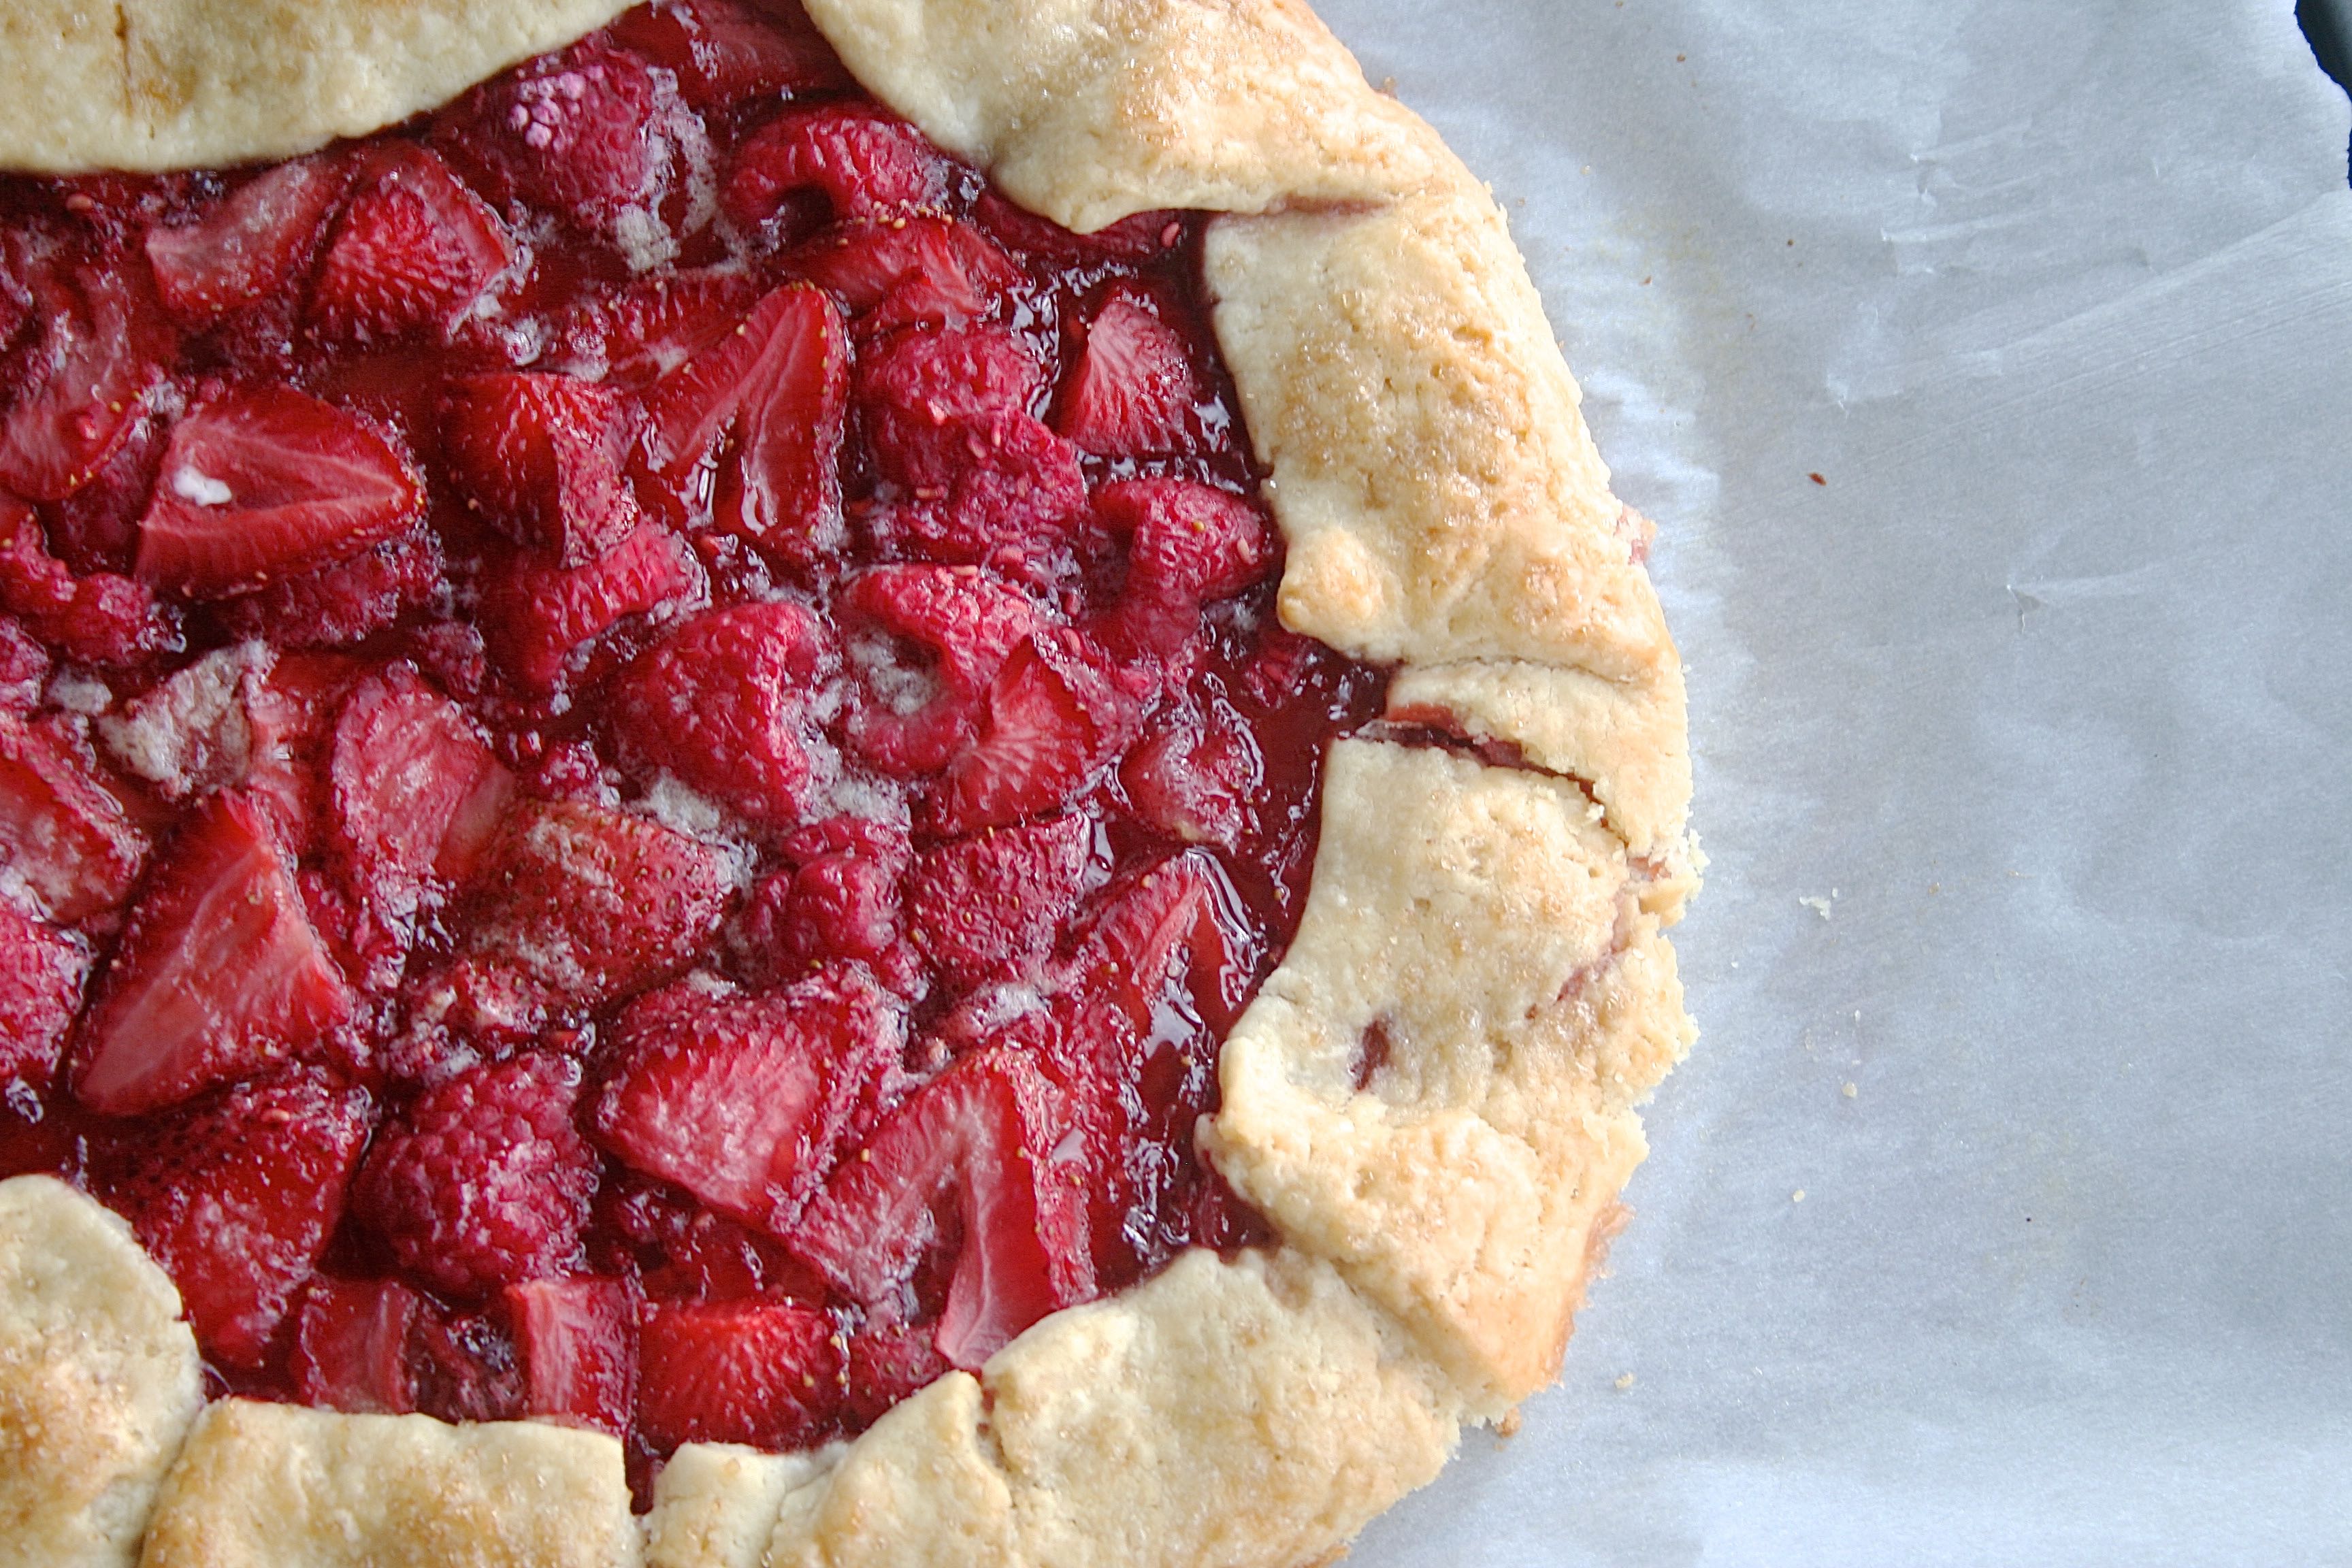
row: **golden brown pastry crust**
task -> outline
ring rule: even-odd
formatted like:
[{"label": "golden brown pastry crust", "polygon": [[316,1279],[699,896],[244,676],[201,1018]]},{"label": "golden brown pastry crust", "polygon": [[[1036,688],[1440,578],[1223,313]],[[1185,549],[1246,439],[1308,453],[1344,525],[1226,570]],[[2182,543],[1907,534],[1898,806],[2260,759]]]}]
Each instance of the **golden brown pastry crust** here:
[{"label": "golden brown pastry crust", "polygon": [[[1342,743],[1328,766],[1322,841],[1299,937],[1224,1047],[1223,1111],[1202,1127],[1202,1148],[1281,1235],[1273,1253],[1189,1254],[1136,1289],[1044,1321],[973,1376],[948,1375],[846,1446],[786,1458],[695,1447],[672,1462],[644,1531],[652,1568],[923,1563],[1294,1563],[1328,1559],[1376,1511],[1436,1473],[1463,1420],[1492,1420],[1551,1378],[1643,1140],[1635,1109],[1692,1038],[1664,930],[1696,887],[1682,674],[1624,510],[1612,494],[1539,301],[1493,201],[1417,118],[1368,87],[1349,55],[1296,0],[811,0],[808,8],[863,84],[1032,208],[1080,230],[1160,206],[1213,209],[1205,257],[1216,326],[1289,549],[1279,604],[1286,623],[1356,657],[1391,665],[1395,736]],[[135,5],[138,69],[82,28],[35,46],[27,30],[77,7],[44,0],[0,21],[11,50],[47,49],[89,93],[70,111],[0,120],[0,163],[153,164],[272,156],[401,116],[619,10],[614,0],[467,8],[431,0],[335,8],[284,0],[210,37],[246,0]],[[529,1542],[542,1562],[625,1561],[635,1547],[605,1531],[618,1465],[578,1452],[526,1489],[523,1458],[579,1447],[581,1435],[230,1405],[208,1413],[168,1486],[147,1555],[156,1564],[357,1560],[263,1554],[261,1496],[298,1466],[322,1552],[348,1521],[403,1519],[457,1553],[477,1538]],[[486,1462],[523,1495],[501,1509],[468,1479]],[[132,82],[184,84],[125,109]],[[385,40],[430,38],[412,59]],[[438,1520],[423,1497],[456,1488]]]}]

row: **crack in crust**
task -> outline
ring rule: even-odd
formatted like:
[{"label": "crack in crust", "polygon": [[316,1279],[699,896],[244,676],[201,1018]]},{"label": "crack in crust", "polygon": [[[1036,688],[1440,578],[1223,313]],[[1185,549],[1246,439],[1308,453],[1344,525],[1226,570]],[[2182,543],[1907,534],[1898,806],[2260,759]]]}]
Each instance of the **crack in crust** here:
[{"label": "crack in crust", "polygon": [[[1369,740],[1342,744],[1329,767],[1323,841],[1299,937],[1224,1048],[1223,1111],[1201,1129],[1202,1147],[1282,1235],[1274,1253],[1188,1254],[1139,1288],[1040,1322],[973,1376],[951,1373],[848,1444],[794,1457],[689,1445],[664,1472],[641,1544],[649,1568],[938,1563],[1290,1564],[1331,1559],[1371,1516],[1437,1473],[1464,1420],[1496,1421],[1551,1378],[1644,1144],[1634,1109],[1691,1043],[1664,928],[1696,886],[1682,669],[1534,289],[1491,197],[1413,114],[1377,92],[1300,0],[809,0],[809,11],[863,85],[1031,208],[1080,231],[1156,207],[1216,210],[1204,256],[1217,330],[1289,549],[1280,606],[1289,626],[1394,670],[1390,718],[1517,753],[1528,769]],[[626,1],[131,0],[96,14],[76,0],[27,0],[0,11],[0,59],[43,61],[0,111],[0,163],[32,169],[186,166],[286,155],[399,119],[608,20]],[[616,1447],[528,1423],[467,1428],[224,1402],[208,1412],[163,1493],[149,1563],[635,1563]],[[122,1563],[178,1429],[162,1419],[116,1471],[137,1483],[105,1551],[55,1561]],[[177,1397],[166,1377],[88,1397],[100,1421]],[[26,1353],[0,1333],[0,1401],[24,1396]],[[306,1478],[305,1511],[274,1507],[289,1466]],[[0,1331],[23,1314],[22,1287],[0,1273]],[[0,1524],[16,1494],[0,1464]]]}]

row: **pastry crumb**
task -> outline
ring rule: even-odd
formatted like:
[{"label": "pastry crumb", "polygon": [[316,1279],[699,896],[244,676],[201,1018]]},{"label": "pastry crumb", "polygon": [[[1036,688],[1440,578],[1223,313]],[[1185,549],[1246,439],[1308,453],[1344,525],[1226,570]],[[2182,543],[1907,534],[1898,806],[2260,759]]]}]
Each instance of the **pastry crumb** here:
[{"label": "pastry crumb", "polygon": [[1858,1085],[1853,1081],[1848,1081],[1843,1084],[1841,1092],[1843,1097],[1851,1100],[1858,1098]]},{"label": "pastry crumb", "polygon": [[1807,1194],[1804,1188],[1799,1188],[1793,1191],[1790,1200],[1792,1204],[1801,1204],[1805,1201]]},{"label": "pastry crumb", "polygon": [[1629,1390],[1635,1384],[1636,1377],[1633,1372],[1629,1371],[1618,1376],[1614,1381],[1613,1386],[1621,1392]]}]

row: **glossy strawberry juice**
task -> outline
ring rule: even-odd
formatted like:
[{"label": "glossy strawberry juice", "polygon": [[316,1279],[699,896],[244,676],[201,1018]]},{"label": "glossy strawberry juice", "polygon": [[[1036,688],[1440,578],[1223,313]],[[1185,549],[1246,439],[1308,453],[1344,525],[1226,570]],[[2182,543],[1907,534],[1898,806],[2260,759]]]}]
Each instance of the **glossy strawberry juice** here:
[{"label": "glossy strawberry juice", "polygon": [[856,1429],[949,1366],[972,1367],[1043,1314],[1125,1286],[1188,1245],[1242,1246],[1263,1228],[1193,1152],[1222,1037],[1291,936],[1312,854],[1317,771],[1329,739],[1377,711],[1381,679],[1277,626],[1278,552],[1204,314],[1196,217],[1150,213],[1083,237],[1020,211],[855,89],[805,21],[726,0],[655,5],[395,132],[276,166],[218,174],[0,181],[0,1173],[56,1171],[114,1205],[175,1280],[220,1388],[352,1410],[571,1419],[626,1437],[641,1487],[658,1456],[690,1439],[796,1447]]}]

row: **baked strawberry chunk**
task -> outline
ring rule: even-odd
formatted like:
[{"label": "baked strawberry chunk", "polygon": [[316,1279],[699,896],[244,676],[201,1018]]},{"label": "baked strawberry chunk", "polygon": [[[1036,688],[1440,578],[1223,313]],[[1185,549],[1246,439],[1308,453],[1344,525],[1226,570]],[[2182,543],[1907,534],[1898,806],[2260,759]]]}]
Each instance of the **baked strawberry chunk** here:
[{"label": "baked strawberry chunk", "polygon": [[25,280],[38,331],[13,380],[19,390],[0,418],[0,489],[35,500],[60,500],[90,479],[131,433],[148,395],[164,378],[163,367],[175,353],[173,335],[154,297],[144,269],[102,246],[89,255],[53,238],[19,231],[9,236],[8,256]]},{"label": "baked strawberry chunk", "polygon": [[404,616],[425,608],[448,589],[445,559],[437,534],[428,528],[418,528],[313,573],[284,578],[265,587],[215,603],[211,612],[227,634],[243,638],[265,638],[282,649],[350,647],[393,626]]},{"label": "baked strawberry chunk", "polygon": [[786,1238],[794,1249],[853,1300],[883,1312],[904,1308],[918,1268],[935,1247],[951,1251],[955,1260],[933,1338],[949,1363],[972,1370],[1045,1313],[1089,1298],[1095,1289],[1083,1198],[1054,1161],[1065,1127],[1055,1089],[1024,1056],[1005,1052],[959,1062],[916,1093],[875,1131],[859,1160],[845,1163]]},{"label": "baked strawberry chunk", "polygon": [[149,851],[148,837],[131,818],[120,795],[100,778],[97,759],[72,728],[53,717],[28,723],[15,715],[0,712],[0,852],[9,868],[53,921],[72,925],[116,908],[128,896]]},{"label": "baked strawberry chunk", "polygon": [[1001,312],[1009,293],[1022,283],[1024,276],[1006,253],[974,227],[939,216],[919,215],[850,223],[818,237],[793,255],[792,263],[805,278],[842,300],[866,335],[911,326],[954,327],[986,320]]},{"label": "baked strawberry chunk", "polygon": [[701,595],[704,574],[677,534],[647,521],[600,556],[570,570],[528,555],[493,562],[480,590],[486,634],[503,670],[526,692],[553,695],[584,672],[605,636],[627,620],[668,612]]},{"label": "baked strawberry chunk", "polygon": [[65,657],[100,666],[130,666],[184,647],[178,620],[146,584],[112,573],[100,572],[78,576],[48,552],[32,510],[12,497],[0,493],[0,608],[20,618],[36,636]]},{"label": "baked strawberry chunk", "polygon": [[352,991],[311,923],[284,847],[268,818],[249,799],[232,792],[213,796],[194,810],[165,851],[135,907],[83,1026],[72,1079],[75,1096],[91,1109],[115,1116],[153,1110],[220,1083],[257,1076],[279,1062],[310,1056],[354,1007]]},{"label": "baked strawberry chunk", "polygon": [[769,600],[697,615],[633,663],[617,681],[611,699],[615,750],[625,765],[648,778],[665,773],[755,824],[790,827],[807,814],[817,780],[817,759],[825,753],[813,710],[814,689],[833,659],[822,629],[811,612],[789,602]]},{"label": "baked strawberry chunk", "polygon": [[907,890],[914,940],[951,984],[964,989],[1043,959],[1052,951],[1098,870],[1093,824],[1074,814],[948,842],[920,856]]},{"label": "baked strawberry chunk", "polygon": [[257,1367],[322,1251],[344,1207],[346,1185],[368,1135],[373,1110],[363,1091],[337,1089],[317,1079],[299,1076],[264,1084],[242,1086],[168,1119],[108,1133],[92,1154],[93,1185],[131,1222],[142,1243],[173,1279],[202,1349],[215,1361],[239,1367]]},{"label": "baked strawberry chunk", "polygon": [[975,743],[958,755],[926,802],[929,825],[943,834],[967,834],[1054,812],[1076,798],[1137,737],[1157,679],[1147,670],[1119,664],[1092,639],[1072,627],[1035,635],[1009,658],[990,686],[984,722]]},{"label": "baked strawberry chunk", "polygon": [[71,935],[49,926],[0,898],[0,1095],[16,1086],[45,1090],[56,1072],[63,1045],[79,1009],[81,988],[90,963],[87,948]]},{"label": "baked strawberry chunk", "polygon": [[636,1422],[647,1439],[665,1449],[688,1442],[737,1442],[776,1450],[804,1446],[822,1434],[839,1402],[839,1357],[828,1315],[791,1302],[749,1300],[696,1304],[648,1304],[640,1329]]},{"label": "baked strawberry chunk", "polygon": [[415,1374],[410,1360],[410,1342],[426,1303],[417,1291],[395,1279],[350,1281],[320,1277],[310,1281],[296,1316],[289,1371],[295,1392],[305,1404],[356,1414],[409,1414],[416,1409]]},{"label": "baked strawberry chunk", "polygon": [[423,491],[407,461],[382,434],[357,416],[284,387],[268,387],[222,396],[174,425],[153,498],[141,523],[137,574],[164,590],[194,598],[214,598],[253,589],[345,559],[405,531],[422,513]]},{"label": "baked strawberry chunk", "polygon": [[807,563],[837,552],[845,541],[837,470],[831,455],[839,443],[846,401],[847,346],[838,310],[820,291],[794,286],[768,294],[740,324],[705,353],[671,371],[647,395],[646,451],[656,471],[672,487],[686,483],[703,463],[719,462],[715,521],[781,560]]},{"label": "baked strawberry chunk", "polygon": [[431,151],[395,140],[373,151],[358,174],[359,191],[346,209],[312,283],[309,310],[310,322],[330,341],[370,344],[416,335],[445,336],[453,331],[512,260],[509,242],[494,212]]},{"label": "baked strawberry chunk", "polygon": [[1111,293],[1086,326],[1085,347],[1075,373],[1064,386],[1056,415],[1056,428],[1084,450],[1101,456],[1138,458],[1184,451],[1194,444],[1200,406],[1208,401],[1206,386],[1192,366],[1188,340],[1161,320],[1147,293],[1123,290]]},{"label": "baked strawberry chunk", "polygon": [[149,228],[143,245],[163,306],[182,327],[195,332],[210,329],[233,313],[293,287],[302,279],[350,180],[349,161],[334,154],[320,154],[278,165],[250,179],[194,223]]},{"label": "baked strawberry chunk", "polygon": [[570,569],[601,556],[635,531],[641,517],[623,469],[634,432],[632,406],[617,392],[592,382],[546,374],[491,374],[460,378],[447,391],[442,421],[443,458],[452,484],[467,505],[515,543]]},{"label": "baked strawberry chunk", "polygon": [[636,1400],[638,1293],[630,1280],[607,1279],[538,1279],[508,1287],[502,1301],[511,1326],[522,1372],[524,1411],[530,1415],[625,1436]]},{"label": "baked strawberry chunk", "polygon": [[598,1142],[634,1169],[676,1183],[720,1212],[765,1228],[781,1229],[832,1167],[860,1107],[896,1068],[904,1044],[899,1009],[856,971],[843,971],[767,995],[731,996],[691,982],[642,999],[625,1013],[615,1029],[614,1075],[605,1084],[594,1118]]}]

